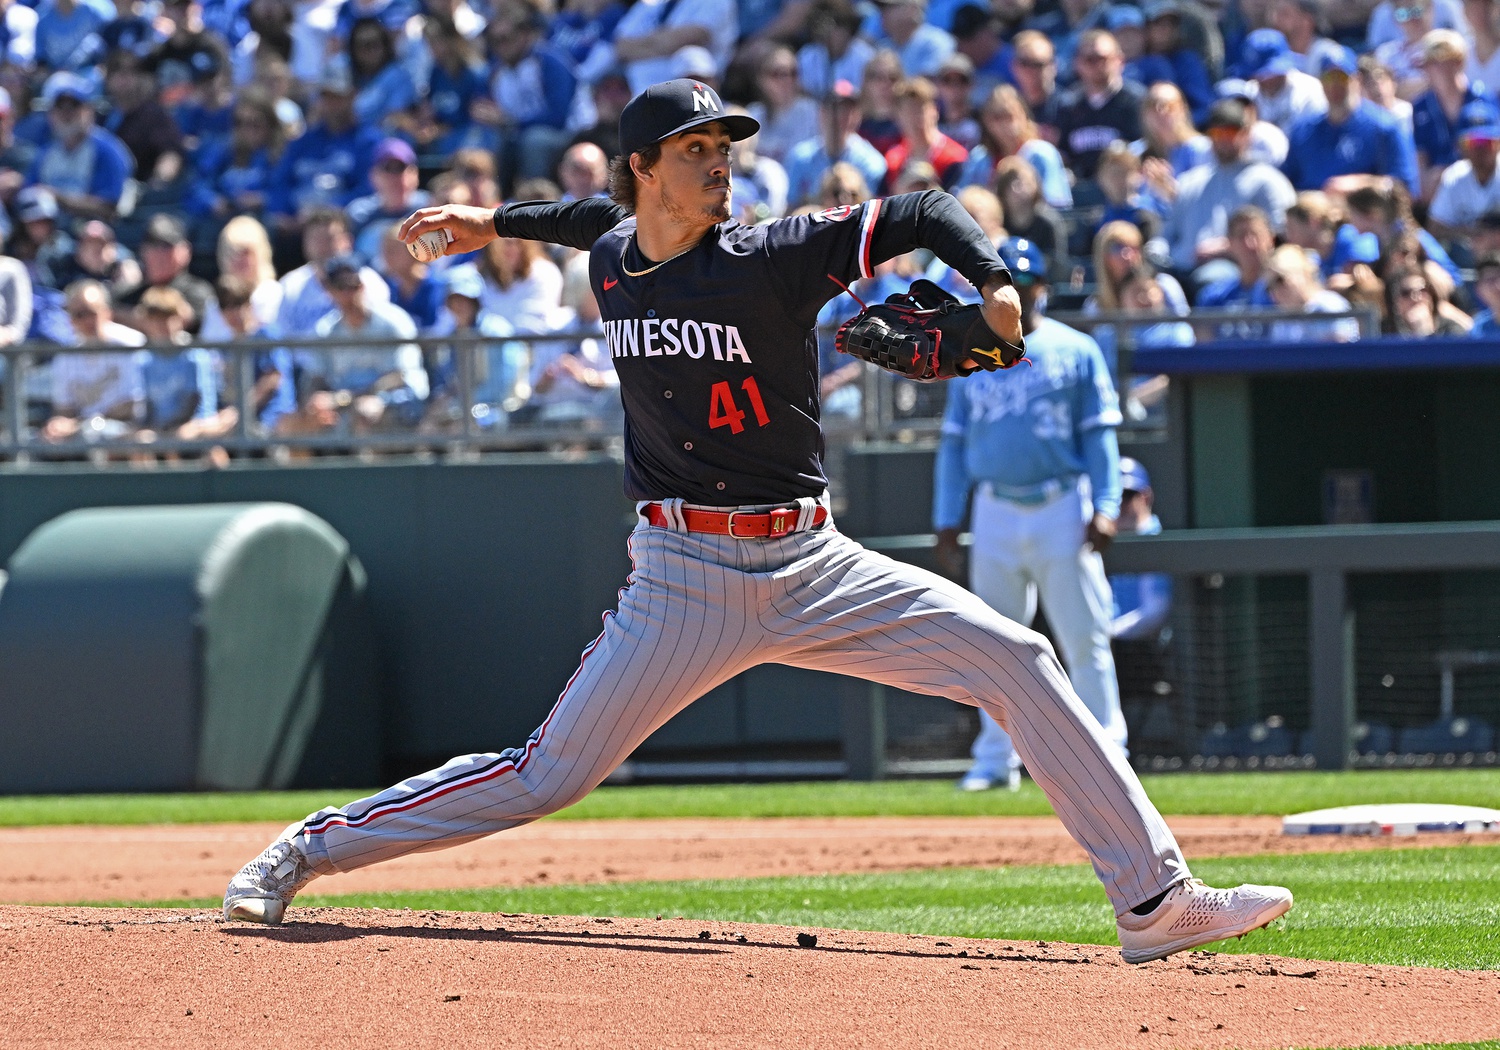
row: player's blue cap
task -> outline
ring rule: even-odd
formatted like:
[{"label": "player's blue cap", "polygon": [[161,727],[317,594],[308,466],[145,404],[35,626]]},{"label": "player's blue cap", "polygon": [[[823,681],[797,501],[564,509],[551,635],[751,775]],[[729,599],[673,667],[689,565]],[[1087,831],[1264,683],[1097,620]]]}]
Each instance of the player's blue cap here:
[{"label": "player's blue cap", "polygon": [[1009,269],[1014,283],[1018,285],[1029,285],[1047,282],[1046,272],[1047,266],[1045,257],[1036,244],[1028,239],[1012,237],[1001,244],[997,250],[999,256]]},{"label": "player's blue cap", "polygon": [[1150,489],[1150,479],[1146,468],[1138,461],[1129,457],[1120,457],[1119,464],[1123,491],[1145,492]]},{"label": "player's blue cap", "polygon": [[1242,45],[1241,58],[1237,72],[1242,77],[1255,79],[1283,76],[1295,69],[1295,60],[1292,56],[1289,44],[1282,33],[1273,29],[1258,29],[1249,34]]},{"label": "player's blue cap", "polygon": [[446,295],[455,295],[479,301],[483,296],[483,279],[477,268],[471,264],[462,264],[448,269],[442,279]]},{"label": "player's blue cap", "polygon": [[1329,72],[1337,71],[1351,77],[1356,74],[1358,67],[1358,61],[1353,51],[1346,47],[1341,46],[1329,47],[1319,55],[1316,69],[1317,75],[1321,76]]},{"label": "player's blue cap", "polygon": [[759,121],[747,115],[726,113],[724,104],[712,86],[690,79],[676,79],[653,85],[635,97],[624,107],[620,117],[620,144],[622,153],[629,155],[672,136],[708,123],[719,122],[725,125],[732,141],[740,141],[760,131]]}]

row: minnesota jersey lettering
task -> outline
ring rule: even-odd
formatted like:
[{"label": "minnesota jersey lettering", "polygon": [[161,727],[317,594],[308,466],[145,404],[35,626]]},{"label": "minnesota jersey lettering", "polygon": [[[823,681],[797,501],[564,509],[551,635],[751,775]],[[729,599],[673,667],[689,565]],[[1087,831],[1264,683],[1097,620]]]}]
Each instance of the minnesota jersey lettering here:
[{"label": "minnesota jersey lettering", "polygon": [[672,356],[683,354],[694,360],[708,358],[715,361],[751,363],[751,358],[737,326],[673,318],[651,319],[626,318],[604,322],[606,341],[614,358]]}]

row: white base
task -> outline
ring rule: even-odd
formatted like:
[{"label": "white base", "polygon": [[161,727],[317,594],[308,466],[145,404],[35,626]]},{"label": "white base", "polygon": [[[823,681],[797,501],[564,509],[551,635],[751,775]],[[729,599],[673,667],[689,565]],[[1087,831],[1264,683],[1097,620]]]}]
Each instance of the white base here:
[{"label": "white base", "polygon": [[1500,833],[1500,809],[1436,803],[1389,803],[1340,807],[1307,812],[1283,817],[1283,833],[1289,835],[1341,834],[1346,835],[1411,835],[1430,832],[1466,833]]}]

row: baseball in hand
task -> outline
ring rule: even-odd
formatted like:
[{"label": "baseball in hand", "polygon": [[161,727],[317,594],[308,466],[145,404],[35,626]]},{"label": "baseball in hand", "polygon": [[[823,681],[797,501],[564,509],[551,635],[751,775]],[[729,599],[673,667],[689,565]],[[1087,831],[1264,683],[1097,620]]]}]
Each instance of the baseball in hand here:
[{"label": "baseball in hand", "polygon": [[431,262],[443,256],[446,252],[447,246],[453,242],[453,233],[445,227],[426,232],[407,245],[407,249],[413,257],[422,262]]}]

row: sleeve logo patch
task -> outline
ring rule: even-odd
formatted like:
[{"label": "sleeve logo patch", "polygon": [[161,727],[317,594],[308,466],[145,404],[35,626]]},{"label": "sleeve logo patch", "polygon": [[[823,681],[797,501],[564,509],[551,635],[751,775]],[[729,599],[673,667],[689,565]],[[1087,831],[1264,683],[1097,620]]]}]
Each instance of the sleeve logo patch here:
[{"label": "sleeve logo patch", "polygon": [[852,206],[846,205],[832,208],[811,215],[814,222],[835,222],[850,218],[861,206]]}]

